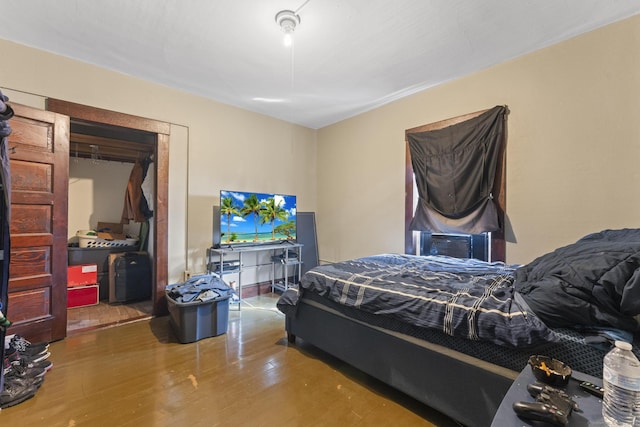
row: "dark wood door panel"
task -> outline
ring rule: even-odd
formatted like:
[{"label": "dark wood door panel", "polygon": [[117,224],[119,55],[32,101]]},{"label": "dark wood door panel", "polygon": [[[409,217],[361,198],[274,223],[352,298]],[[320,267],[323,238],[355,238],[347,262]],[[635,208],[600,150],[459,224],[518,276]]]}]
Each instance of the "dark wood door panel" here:
[{"label": "dark wood door panel", "polygon": [[[37,192],[53,194],[53,164],[40,163],[36,163],[32,161],[24,161],[12,160],[10,165],[12,177],[12,192]],[[37,159],[42,162],[45,159]]]},{"label": "dark wood door panel", "polygon": [[35,234],[25,235],[17,234],[14,236],[12,236],[11,244],[12,248],[24,247],[39,246],[52,246],[54,240],[52,234]]},{"label": "dark wood door panel", "polygon": [[41,116],[39,121],[22,116],[17,116],[11,121],[12,135],[12,142],[19,144],[22,150],[38,152],[53,152],[53,129],[50,123],[47,121],[45,116]]},{"label": "dark wood door panel", "polygon": [[12,147],[14,151],[12,159],[26,161],[35,163],[50,164],[55,160],[55,156],[52,152],[44,151],[27,150],[22,147],[18,153],[17,149]]},{"label": "dark wood door panel", "polygon": [[21,204],[30,204],[49,205],[53,204],[53,194],[38,192],[30,192],[24,191],[22,192],[16,192],[12,194],[12,203]]},{"label": "dark wood door panel", "polygon": [[9,293],[9,310],[7,315],[11,317],[13,322],[17,324],[24,324],[30,321],[33,322],[45,320],[51,320],[50,309],[51,301],[50,288],[40,288],[36,289]]},{"label": "dark wood door panel", "polygon": [[10,225],[10,231],[12,235],[23,234],[49,234],[53,231],[51,230],[52,222],[52,205],[30,204],[19,204],[14,202],[11,207],[13,216]]},{"label": "dark wood door panel", "polygon": [[53,278],[51,274],[45,274],[27,276],[23,276],[18,279],[11,280],[9,283],[10,292],[26,290],[30,289],[34,289],[38,287],[49,287],[53,286]]},{"label": "dark wood door panel", "polygon": [[33,341],[54,341],[66,337],[66,304],[68,153],[69,118],[62,115],[12,104],[16,114],[11,121],[12,132],[8,139],[12,151],[10,156],[11,176],[11,218],[10,225],[11,241],[8,304],[7,313],[13,324],[8,332],[19,333]]},{"label": "dark wood door panel", "polygon": [[46,286],[50,285],[50,276],[52,271],[51,258],[51,246],[40,247],[34,246],[28,246],[24,248],[12,248],[10,262],[10,276],[9,285],[10,289],[15,288],[14,282],[21,281],[27,278],[33,279],[40,276],[40,281],[48,283],[42,283]]},{"label": "dark wood door panel", "polygon": [[52,329],[53,322],[51,316],[37,320],[33,320],[28,322],[23,322],[12,325],[10,330],[12,334],[17,334],[28,338],[33,342],[37,342],[48,341],[53,334]]}]

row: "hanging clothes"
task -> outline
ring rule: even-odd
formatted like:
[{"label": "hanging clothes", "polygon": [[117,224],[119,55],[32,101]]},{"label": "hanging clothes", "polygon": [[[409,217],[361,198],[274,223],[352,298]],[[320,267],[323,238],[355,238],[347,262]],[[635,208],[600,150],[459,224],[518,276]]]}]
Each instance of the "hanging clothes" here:
[{"label": "hanging clothes", "polygon": [[149,158],[143,160],[143,181],[141,185],[143,196],[141,199],[141,209],[146,218],[150,218],[153,217],[154,205],[154,200],[155,178],[153,173],[148,173],[150,169],[153,172],[153,161]]},{"label": "hanging clothes", "polygon": [[10,239],[10,233],[11,181],[8,137],[12,131],[8,121],[14,114],[13,109],[5,103],[9,98],[0,92],[0,162],[2,166],[0,176],[0,187],[3,193],[2,200],[0,200],[0,255],[0,310],[6,314],[9,271]]},{"label": "hanging clothes", "polygon": [[[11,133],[11,129],[8,120],[13,117],[14,113],[13,109],[5,103],[9,98],[0,92],[0,162],[2,166],[0,176],[0,187],[4,195],[0,199],[0,306],[0,312],[7,314],[10,252],[10,218],[11,184],[8,137]],[[4,343],[6,331],[3,326],[0,330],[0,343],[2,343],[0,350],[0,358],[4,359]],[[4,390],[4,369],[0,374],[0,391]]]},{"label": "hanging clothes", "polygon": [[143,194],[141,186],[144,179],[145,171],[144,165],[142,161],[138,160],[134,164],[129,179],[125,195],[124,205],[121,222],[124,224],[128,224],[130,220],[137,222],[143,222],[147,219],[142,209],[142,204]]},{"label": "hanging clothes", "polygon": [[10,201],[11,181],[9,157],[8,137],[11,133],[11,129],[8,120],[13,117],[14,113],[13,109],[4,102],[8,101],[8,97],[4,95],[0,92],[0,160],[2,167],[0,177],[3,194],[5,201],[5,208],[1,214],[5,215],[8,222],[10,218]]}]

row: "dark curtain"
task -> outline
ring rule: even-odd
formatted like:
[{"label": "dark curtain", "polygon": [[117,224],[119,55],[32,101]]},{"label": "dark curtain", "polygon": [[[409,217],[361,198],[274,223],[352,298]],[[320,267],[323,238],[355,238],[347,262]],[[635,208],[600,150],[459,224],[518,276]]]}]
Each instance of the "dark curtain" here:
[{"label": "dark curtain", "polygon": [[407,134],[413,170],[415,175],[419,198],[414,217],[410,225],[411,230],[434,232],[458,232],[474,234],[500,229],[496,207],[492,195],[501,146],[504,139],[505,115],[508,109],[503,106],[497,106],[478,116],[463,122],[442,129]]}]

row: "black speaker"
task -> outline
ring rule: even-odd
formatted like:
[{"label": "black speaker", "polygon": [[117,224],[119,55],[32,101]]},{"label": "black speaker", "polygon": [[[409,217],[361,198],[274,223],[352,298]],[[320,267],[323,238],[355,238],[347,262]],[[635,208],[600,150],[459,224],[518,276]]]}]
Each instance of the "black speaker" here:
[{"label": "black speaker", "polygon": [[297,212],[297,225],[296,236],[297,242],[304,245],[301,250],[303,265],[302,263],[301,271],[302,275],[309,270],[319,264],[316,233],[315,214],[314,212]]}]

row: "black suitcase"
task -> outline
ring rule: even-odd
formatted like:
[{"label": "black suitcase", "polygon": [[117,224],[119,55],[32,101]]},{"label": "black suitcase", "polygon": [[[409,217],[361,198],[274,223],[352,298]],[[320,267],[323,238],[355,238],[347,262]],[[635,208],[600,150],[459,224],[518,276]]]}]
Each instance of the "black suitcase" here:
[{"label": "black suitcase", "polygon": [[109,303],[126,302],[150,299],[152,290],[151,281],[151,262],[147,252],[127,252],[129,253],[110,254],[109,273],[110,278],[109,295]]}]

